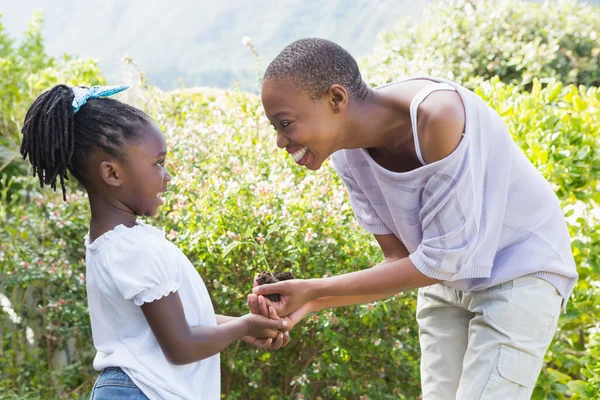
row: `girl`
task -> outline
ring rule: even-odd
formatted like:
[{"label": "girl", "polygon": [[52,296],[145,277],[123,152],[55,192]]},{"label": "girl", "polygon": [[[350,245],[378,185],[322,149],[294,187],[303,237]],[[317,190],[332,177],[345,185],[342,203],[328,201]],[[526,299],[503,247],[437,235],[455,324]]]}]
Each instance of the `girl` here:
[{"label": "girl", "polygon": [[274,309],[266,313],[270,318],[249,314],[239,318],[215,315],[207,290],[200,276],[184,254],[164,237],[164,232],[137,220],[138,216],[154,216],[162,202],[161,194],[166,191],[171,176],[165,168],[166,144],[163,134],[153,121],[140,110],[114,100],[98,97],[112,95],[127,88],[75,88],[59,85],[40,95],[28,111],[22,132],[21,154],[29,159],[41,184],[55,187],[58,178],[65,198],[65,180],[69,171],[81,184],[89,196],[91,215],[89,234],[85,237],[88,301],[94,344],[97,350],[93,366],[102,372],[93,388],[92,399],[220,399],[219,353],[233,342],[240,339],[266,349],[276,349],[288,343],[289,337],[278,331],[287,324],[277,317]]},{"label": "girl", "polygon": [[[277,146],[286,150],[298,164],[317,171],[330,155],[334,168],[346,185],[357,222],[374,235],[385,257],[383,262],[370,269],[324,279],[293,280],[253,288],[256,294],[281,293],[281,302],[274,304],[280,316],[289,315],[293,325],[310,311],[375,301],[405,290],[418,288],[417,318],[420,330],[422,391],[425,399],[529,399],[557,324],[558,317],[576,282],[577,274],[570,248],[570,239],[560,205],[551,188],[513,142],[500,117],[475,94],[455,83],[433,78],[412,78],[373,89],[364,84],[355,59],[337,44],[321,39],[302,39],[286,47],[269,66],[265,74],[261,95],[265,112],[277,132]],[[259,308],[256,296],[249,296],[251,311],[268,315],[263,297]]]}]

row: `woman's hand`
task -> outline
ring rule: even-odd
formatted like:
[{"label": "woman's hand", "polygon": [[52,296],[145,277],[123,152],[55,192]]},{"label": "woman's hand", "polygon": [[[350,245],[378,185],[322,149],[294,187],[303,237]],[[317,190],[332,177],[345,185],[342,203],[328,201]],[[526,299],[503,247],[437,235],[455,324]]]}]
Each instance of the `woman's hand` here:
[{"label": "woman's hand", "polygon": [[[303,304],[299,309],[284,317],[287,322],[286,329],[290,330],[307,315],[316,311],[314,301]],[[250,309],[253,314],[259,314],[264,316],[272,306],[274,303],[261,295],[251,294],[248,297],[248,304]],[[289,332],[286,331],[287,338],[286,346],[289,341]]]},{"label": "woman's hand", "polygon": [[276,310],[278,315],[282,317],[288,316],[302,307],[314,299],[312,293],[310,280],[294,279],[260,286],[254,286],[253,293],[257,295],[275,294],[279,294],[282,299],[278,302],[269,302]]}]

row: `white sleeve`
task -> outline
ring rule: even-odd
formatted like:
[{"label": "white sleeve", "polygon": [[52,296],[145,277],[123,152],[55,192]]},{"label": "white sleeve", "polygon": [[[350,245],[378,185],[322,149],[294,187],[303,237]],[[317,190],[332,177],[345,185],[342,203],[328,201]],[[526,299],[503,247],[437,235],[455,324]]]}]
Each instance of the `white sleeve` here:
[{"label": "white sleeve", "polygon": [[365,194],[351,174],[348,167],[337,157],[332,157],[332,163],[336,171],[344,183],[347,189],[354,214],[357,221],[361,226],[372,234],[379,235],[391,234],[392,232],[387,226],[369,201]]},{"label": "white sleeve", "polygon": [[425,275],[432,278],[447,281],[475,278],[486,278],[490,276],[492,268],[492,262],[487,265],[477,265],[473,257],[480,243],[480,224],[485,212],[482,200],[484,188],[481,182],[477,183],[473,178],[471,168],[466,168],[455,181],[447,176],[441,176],[431,179],[446,180],[445,184],[440,186],[425,202],[420,214],[420,218],[423,231],[422,241],[415,252],[410,255],[411,260],[417,269]]},{"label": "white sleeve", "polygon": [[154,301],[166,296],[178,290],[181,282],[181,273],[180,268],[172,254],[173,249],[166,239],[137,233],[122,237],[112,247],[107,255],[108,271],[114,285],[125,300],[132,300],[136,305],[140,306],[145,303]]}]

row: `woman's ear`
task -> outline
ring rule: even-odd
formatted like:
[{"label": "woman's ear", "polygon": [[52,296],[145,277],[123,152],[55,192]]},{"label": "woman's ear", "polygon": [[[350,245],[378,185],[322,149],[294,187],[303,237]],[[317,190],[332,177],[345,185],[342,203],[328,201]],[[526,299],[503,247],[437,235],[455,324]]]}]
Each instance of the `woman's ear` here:
[{"label": "woman's ear", "polygon": [[327,94],[328,100],[332,107],[333,113],[338,113],[346,108],[349,100],[349,95],[346,89],[342,86],[338,84],[334,84],[329,87]]},{"label": "woman's ear", "polygon": [[120,187],[122,183],[122,174],[120,166],[116,161],[110,161],[106,160],[101,162],[99,166],[99,170],[100,176],[103,182],[110,186],[115,187]]}]

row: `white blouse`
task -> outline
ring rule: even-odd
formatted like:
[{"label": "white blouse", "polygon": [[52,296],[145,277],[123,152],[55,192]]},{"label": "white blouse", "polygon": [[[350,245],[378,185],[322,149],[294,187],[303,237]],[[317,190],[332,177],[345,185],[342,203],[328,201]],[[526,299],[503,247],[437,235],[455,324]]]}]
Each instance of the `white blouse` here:
[{"label": "white blouse", "polygon": [[97,351],[93,366],[98,370],[113,366],[121,368],[149,399],[220,399],[220,360],[218,354],[197,362],[181,366],[171,364],[164,355],[140,307],[143,303],[150,302],[178,291],[189,326],[216,326],[216,318],[208,292],[199,274],[184,254],[164,237],[164,232],[140,222],[130,229],[121,224],[90,243],[88,235],[85,239],[88,301],[94,345]]}]

